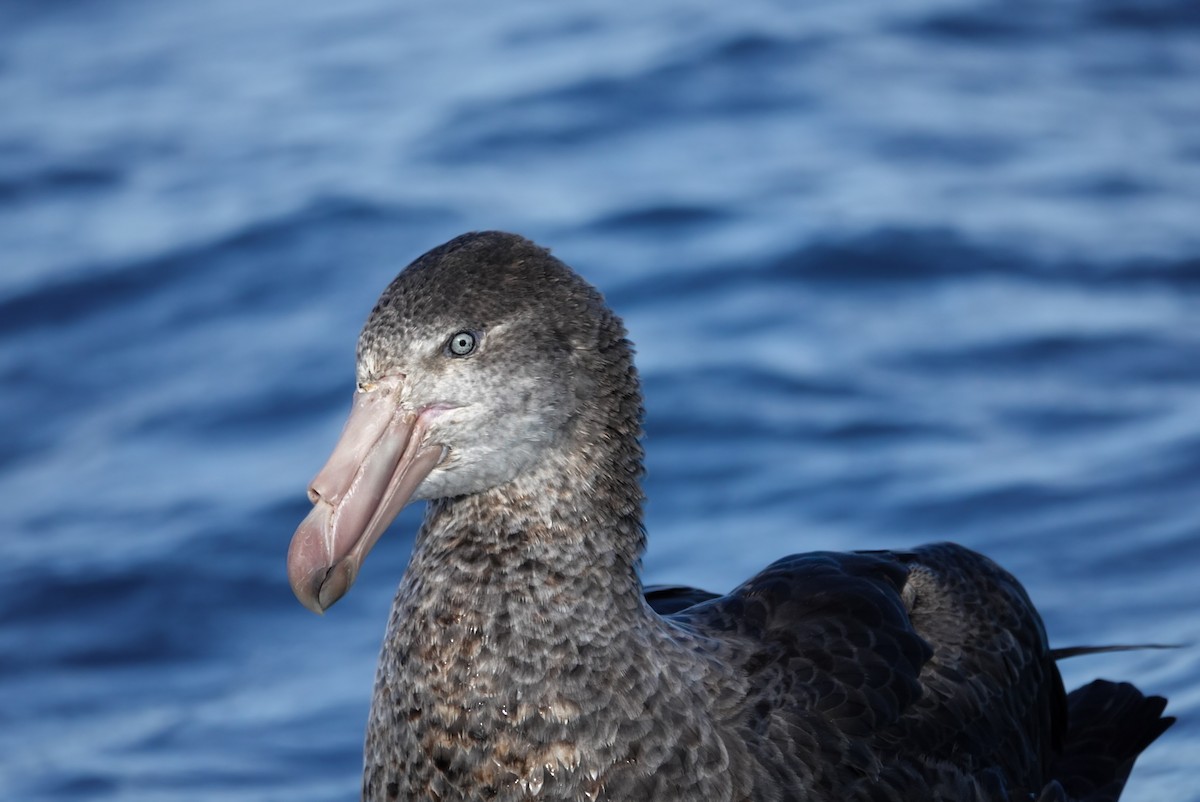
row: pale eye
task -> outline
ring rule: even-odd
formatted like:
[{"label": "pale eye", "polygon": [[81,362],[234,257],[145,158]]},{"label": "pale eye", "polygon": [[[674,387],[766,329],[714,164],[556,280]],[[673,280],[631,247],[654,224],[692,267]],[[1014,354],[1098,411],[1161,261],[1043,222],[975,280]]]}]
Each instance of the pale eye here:
[{"label": "pale eye", "polygon": [[464,330],[456,333],[451,336],[447,344],[447,349],[450,355],[459,357],[471,354],[477,348],[477,338],[475,334],[469,331]]}]

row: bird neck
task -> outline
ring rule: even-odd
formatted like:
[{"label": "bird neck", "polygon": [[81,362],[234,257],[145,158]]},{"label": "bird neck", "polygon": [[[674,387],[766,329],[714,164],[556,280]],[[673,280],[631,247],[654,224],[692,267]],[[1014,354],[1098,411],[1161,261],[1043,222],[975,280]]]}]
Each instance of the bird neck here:
[{"label": "bird neck", "polygon": [[[394,604],[378,670],[366,744],[364,799],[433,798],[428,791],[442,781],[459,790],[476,784],[500,790],[497,800],[597,798],[612,767],[637,766],[626,745],[612,738],[622,718],[614,709],[614,680],[639,687],[637,721],[661,721],[668,716],[656,703],[672,704],[672,696],[653,687],[671,672],[659,665],[666,624],[647,610],[636,571],[640,524],[637,514],[603,522],[581,531],[564,525],[546,525],[546,516],[534,499],[520,499],[500,516],[480,497],[432,503]],[[536,512],[516,513],[521,504]]]},{"label": "bird neck", "polygon": [[[479,609],[484,598],[498,610],[520,604],[531,621],[544,620],[547,606],[560,610],[569,605],[581,616],[587,606],[595,615],[640,612],[641,586],[638,571],[646,540],[642,526],[641,449],[636,440],[626,440],[623,450],[611,442],[590,442],[584,449],[560,449],[542,459],[534,470],[487,492],[431,502],[417,540],[406,578],[444,576],[436,588],[425,588],[441,597],[436,602]],[[637,450],[631,461],[624,452],[631,448]]]},{"label": "bird neck", "polygon": [[[603,712],[582,704],[596,696],[594,689],[629,671],[629,663],[655,651],[648,645],[660,623],[646,608],[637,571],[642,541],[639,498],[626,497],[624,509],[594,500],[612,489],[589,492],[586,475],[546,470],[537,481],[519,481],[486,493],[431,502],[394,604],[379,669],[368,743],[382,743],[400,730],[405,738],[427,738],[455,727],[449,711],[473,710],[479,731],[497,733],[532,727],[575,727]],[[524,710],[562,710],[562,721],[547,722],[509,713]],[[391,710],[421,710],[419,722],[389,718]]]}]

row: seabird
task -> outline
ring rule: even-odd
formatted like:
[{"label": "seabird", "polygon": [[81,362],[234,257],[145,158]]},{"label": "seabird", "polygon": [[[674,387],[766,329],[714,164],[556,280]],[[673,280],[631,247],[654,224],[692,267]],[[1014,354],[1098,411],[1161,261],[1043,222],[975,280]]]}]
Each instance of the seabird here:
[{"label": "seabird", "polygon": [[724,596],[684,587],[644,588],[638,573],[644,546],[642,400],[627,331],[596,290],[546,250],[512,233],[466,233],[419,257],[386,288],[361,331],[357,353],[357,389],[342,437],[308,490],[314,508],[294,535],[287,561],[292,588],[304,606],[321,613],[348,591],[367,553],[407,502],[427,500],[427,512],[395,599],[382,649],[366,734],[364,800],[756,800],[979,800],[1116,800],[1138,754],[1170,725],[1163,698],[1144,696],[1131,685],[1098,680],[1066,695],[1054,659],[1070,653],[1050,650],[1041,619],[1018,581],[986,557],[950,542],[897,551],[800,554],[784,557]]}]

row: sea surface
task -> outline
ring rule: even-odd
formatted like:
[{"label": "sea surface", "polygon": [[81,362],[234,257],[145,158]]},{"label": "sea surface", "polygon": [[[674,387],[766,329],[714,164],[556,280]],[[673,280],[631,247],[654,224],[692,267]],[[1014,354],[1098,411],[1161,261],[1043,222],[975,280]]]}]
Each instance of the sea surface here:
[{"label": "sea surface", "polygon": [[726,590],[779,555],[800,550],[898,547],[951,538],[993,556],[1023,579],[1057,646],[1157,641],[1190,647],[1072,659],[1062,665],[1071,687],[1101,675],[1169,696],[1179,722],[1139,760],[1126,800],[1200,801],[1200,6],[1191,0],[708,2],[673,0],[539,2],[320,0],[9,0],[0,4],[0,791],[0,800],[354,800],[378,644],[421,510],[408,509],[370,558],[354,590],[322,619],[301,608],[289,591],[283,563],[291,533],[309,508],[304,489],[329,452],[350,404],[355,336],[379,291],[408,261],[461,231],[512,229],[548,246],[600,288],[628,324],[646,387],[649,545],[645,579]]}]

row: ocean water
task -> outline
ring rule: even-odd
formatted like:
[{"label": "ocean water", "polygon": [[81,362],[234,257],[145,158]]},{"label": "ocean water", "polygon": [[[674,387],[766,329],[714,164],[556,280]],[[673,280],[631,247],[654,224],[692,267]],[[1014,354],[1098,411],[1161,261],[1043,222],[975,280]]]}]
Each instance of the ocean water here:
[{"label": "ocean water", "polygon": [[[358,797],[362,737],[379,640],[420,512],[408,510],[373,554],[353,591],[322,619],[299,607],[287,586],[283,561],[292,531],[308,509],[304,487],[328,454],[349,403],[356,332],[379,291],[413,257],[466,229],[509,228],[547,245],[604,291],[637,342],[647,398],[649,580],[727,589],[779,555],[800,550],[887,547],[951,538],[992,555],[1024,580],[1057,645],[1155,641],[1200,644],[1200,14],[1191,0],[749,2],[527,3],[274,0],[165,3],[148,0],[11,0],[0,5],[0,498],[0,798],[15,800],[344,800]],[[1125,799],[1200,801],[1200,645],[1173,651],[1102,655],[1064,663],[1069,686],[1103,675],[1169,696],[1178,722],[1139,762]]]}]

